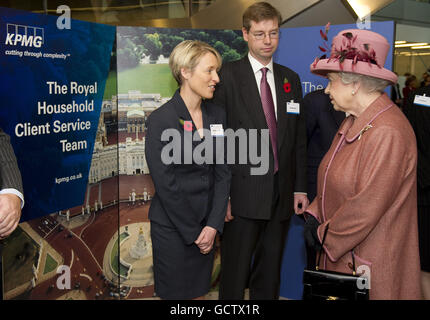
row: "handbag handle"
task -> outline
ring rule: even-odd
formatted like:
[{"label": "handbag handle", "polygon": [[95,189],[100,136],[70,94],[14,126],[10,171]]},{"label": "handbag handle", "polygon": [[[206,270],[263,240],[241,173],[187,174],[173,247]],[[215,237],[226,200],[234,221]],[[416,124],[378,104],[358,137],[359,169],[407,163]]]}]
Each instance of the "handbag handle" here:
[{"label": "handbag handle", "polygon": [[[329,226],[329,224],[327,224],[325,229],[321,245],[321,250],[319,254],[317,263],[315,267],[315,268],[318,272],[319,269],[320,261],[322,255],[323,245],[324,245],[328,230]],[[351,252],[353,268],[353,274],[355,277],[356,273],[355,258],[354,254],[354,250],[352,248]]]},{"label": "handbag handle", "polygon": [[322,254],[323,247],[326,237],[328,230],[329,224],[327,224],[325,229],[321,245],[321,251],[319,253],[317,264],[316,263],[315,269],[318,271],[320,263],[320,261]]}]

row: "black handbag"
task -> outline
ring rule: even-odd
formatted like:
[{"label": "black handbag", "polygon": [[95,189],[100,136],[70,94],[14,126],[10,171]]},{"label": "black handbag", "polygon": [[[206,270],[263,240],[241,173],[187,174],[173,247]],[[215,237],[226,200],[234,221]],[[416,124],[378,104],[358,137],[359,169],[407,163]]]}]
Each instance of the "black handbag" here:
[{"label": "black handbag", "polygon": [[[303,276],[304,291],[303,296],[303,300],[358,300],[368,300],[369,298],[368,279],[364,276],[360,276],[356,275],[354,252],[351,250],[353,269],[353,273],[351,274],[323,270],[319,270],[319,266],[322,253],[320,252],[315,270],[311,270],[305,269]],[[323,235],[322,245],[323,247],[328,229],[328,224]]]}]

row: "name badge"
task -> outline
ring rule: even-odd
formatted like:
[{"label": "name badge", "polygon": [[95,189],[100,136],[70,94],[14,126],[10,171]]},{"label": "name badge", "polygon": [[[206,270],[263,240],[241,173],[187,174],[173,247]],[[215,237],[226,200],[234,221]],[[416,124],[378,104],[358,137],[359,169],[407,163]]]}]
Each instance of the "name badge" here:
[{"label": "name badge", "polygon": [[294,114],[300,114],[300,105],[299,103],[295,103],[294,100],[289,101],[291,102],[287,102],[287,113]]},{"label": "name badge", "polygon": [[216,137],[219,136],[224,136],[224,132],[222,124],[212,124],[210,125],[211,135]]},{"label": "name badge", "polygon": [[420,105],[421,106],[430,107],[430,97],[425,96],[416,95],[414,100],[414,104]]}]

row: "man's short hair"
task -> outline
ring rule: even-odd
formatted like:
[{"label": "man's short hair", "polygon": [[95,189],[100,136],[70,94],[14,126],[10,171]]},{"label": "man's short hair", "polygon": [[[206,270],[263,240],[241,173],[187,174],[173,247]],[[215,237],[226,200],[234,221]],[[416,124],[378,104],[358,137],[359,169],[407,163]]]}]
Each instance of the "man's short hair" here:
[{"label": "man's short hair", "polygon": [[195,40],[185,40],[180,43],[175,47],[170,56],[169,61],[169,65],[173,76],[177,82],[180,87],[182,84],[181,69],[185,68],[193,71],[199,62],[202,57],[207,53],[212,53],[216,57],[218,62],[218,66],[217,70],[219,70],[222,63],[222,59],[219,53],[212,47],[207,43]]},{"label": "man's short hair", "polygon": [[243,27],[249,32],[251,25],[251,21],[258,23],[263,20],[267,20],[278,19],[278,25],[280,26],[282,22],[282,17],[279,11],[270,4],[266,2],[257,2],[246,9],[243,15]]}]

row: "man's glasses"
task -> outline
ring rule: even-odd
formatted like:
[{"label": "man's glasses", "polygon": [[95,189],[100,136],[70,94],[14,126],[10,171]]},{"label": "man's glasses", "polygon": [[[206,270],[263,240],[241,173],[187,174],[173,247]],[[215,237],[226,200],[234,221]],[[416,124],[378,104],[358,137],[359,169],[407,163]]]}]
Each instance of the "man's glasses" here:
[{"label": "man's glasses", "polygon": [[275,30],[277,31],[272,31],[268,33],[263,32],[259,32],[251,33],[256,40],[264,40],[267,35],[271,38],[269,39],[278,39],[279,37],[279,30]]}]

